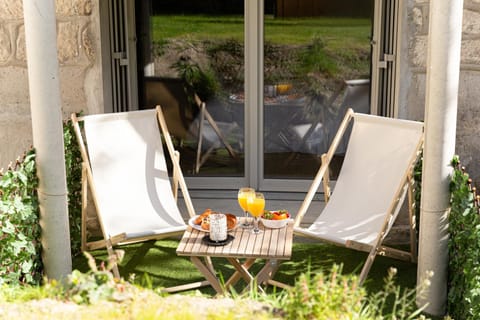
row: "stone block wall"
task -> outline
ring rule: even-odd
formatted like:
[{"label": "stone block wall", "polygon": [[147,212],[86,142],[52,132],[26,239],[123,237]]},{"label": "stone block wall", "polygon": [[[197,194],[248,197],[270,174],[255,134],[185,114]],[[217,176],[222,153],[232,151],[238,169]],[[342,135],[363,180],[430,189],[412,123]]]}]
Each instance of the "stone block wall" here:
[{"label": "stone block wall", "polygon": [[[480,0],[464,0],[464,6],[462,35],[461,62],[457,122],[456,152],[474,180],[480,182],[480,134],[480,48]],[[402,74],[406,99],[404,100],[407,117],[411,119],[424,119],[426,68],[428,37],[429,0],[409,0],[405,11],[406,15],[404,19],[407,30],[403,48],[407,54],[406,62]]]},{"label": "stone block wall", "polygon": [[[103,98],[101,74],[100,33],[98,6],[97,1],[87,0],[56,0],[58,58],[60,67],[60,83],[62,110],[65,120],[72,111],[103,110]],[[27,63],[23,17],[23,11],[22,0],[0,0],[0,153],[0,167],[6,167],[10,161],[14,160],[31,146],[32,142]]]}]

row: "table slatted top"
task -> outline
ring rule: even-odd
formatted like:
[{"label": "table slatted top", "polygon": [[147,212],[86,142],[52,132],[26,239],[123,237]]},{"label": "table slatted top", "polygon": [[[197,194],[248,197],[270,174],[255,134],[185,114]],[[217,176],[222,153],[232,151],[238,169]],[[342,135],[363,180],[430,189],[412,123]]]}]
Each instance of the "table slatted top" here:
[{"label": "table slatted top", "polygon": [[275,229],[265,228],[259,223],[262,233],[257,235],[253,234],[250,229],[245,229],[240,226],[229,232],[234,238],[231,242],[223,246],[213,246],[203,243],[202,238],[209,233],[194,229],[189,226],[183,236],[176,251],[179,256],[199,256],[222,257],[247,258],[282,259],[290,259],[292,250],[293,234],[293,221],[290,221],[286,227]]}]

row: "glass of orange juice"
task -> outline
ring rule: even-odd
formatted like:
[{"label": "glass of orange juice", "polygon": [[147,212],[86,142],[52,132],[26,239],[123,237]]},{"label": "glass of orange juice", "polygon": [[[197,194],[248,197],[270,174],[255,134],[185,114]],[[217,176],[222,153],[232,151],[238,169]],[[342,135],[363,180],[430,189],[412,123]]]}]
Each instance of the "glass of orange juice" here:
[{"label": "glass of orange juice", "polygon": [[253,217],[254,215],[254,226],[252,232],[252,233],[256,234],[260,234],[262,232],[259,228],[258,226],[259,220],[264,211],[265,205],[265,199],[263,194],[257,192],[254,196],[250,197],[247,198],[247,203],[248,211]]},{"label": "glass of orange juice", "polygon": [[248,216],[248,212],[247,199],[250,197],[254,197],[256,191],[252,188],[244,187],[245,188],[240,188],[238,192],[238,201],[241,208],[243,209],[244,213],[244,220],[242,224],[240,225],[244,228],[251,228],[253,224],[249,222]]}]

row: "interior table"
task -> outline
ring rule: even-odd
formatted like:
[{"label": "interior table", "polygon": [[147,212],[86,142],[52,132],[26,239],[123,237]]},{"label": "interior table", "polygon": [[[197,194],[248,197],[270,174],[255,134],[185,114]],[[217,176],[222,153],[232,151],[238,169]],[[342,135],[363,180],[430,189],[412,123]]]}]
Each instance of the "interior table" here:
[{"label": "interior table", "polygon": [[[189,226],[183,236],[176,251],[179,256],[189,256],[191,260],[218,294],[223,294],[229,287],[234,285],[242,278],[247,284],[247,288],[255,284],[263,292],[261,285],[268,284],[283,288],[289,287],[288,286],[272,279],[279,267],[281,262],[291,258],[293,235],[293,221],[289,221],[285,227],[277,229],[273,229],[262,227],[260,222],[260,228],[263,232],[257,235],[253,234],[250,229],[245,229],[240,226],[243,218],[236,224],[239,226],[229,233],[229,236],[233,236],[233,240],[222,246],[216,246],[207,244],[202,239],[209,234],[193,228]],[[236,270],[228,280],[222,286],[211,260],[212,257],[218,257],[225,258]],[[257,260],[264,260],[264,265],[256,275],[252,275],[249,269]]]}]

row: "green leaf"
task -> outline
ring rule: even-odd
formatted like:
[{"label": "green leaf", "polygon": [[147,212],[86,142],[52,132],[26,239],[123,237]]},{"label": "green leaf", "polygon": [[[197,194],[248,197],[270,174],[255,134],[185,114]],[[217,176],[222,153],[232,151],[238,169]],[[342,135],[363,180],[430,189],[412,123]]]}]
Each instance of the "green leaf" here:
[{"label": "green leaf", "polygon": [[14,255],[18,255],[22,249],[24,249],[26,245],[26,242],[24,241],[15,241],[11,243],[11,245],[13,248],[14,249],[13,252]]},{"label": "green leaf", "polygon": [[22,272],[26,274],[30,273],[33,267],[33,263],[30,259],[29,261],[25,261],[21,264],[21,268]]},{"label": "green leaf", "polygon": [[4,224],[1,230],[2,230],[2,232],[9,234],[13,234],[15,231],[15,227],[8,219]]},{"label": "green leaf", "polygon": [[28,179],[26,175],[21,171],[17,171],[17,178],[21,181],[23,185],[27,185],[28,181]]}]

